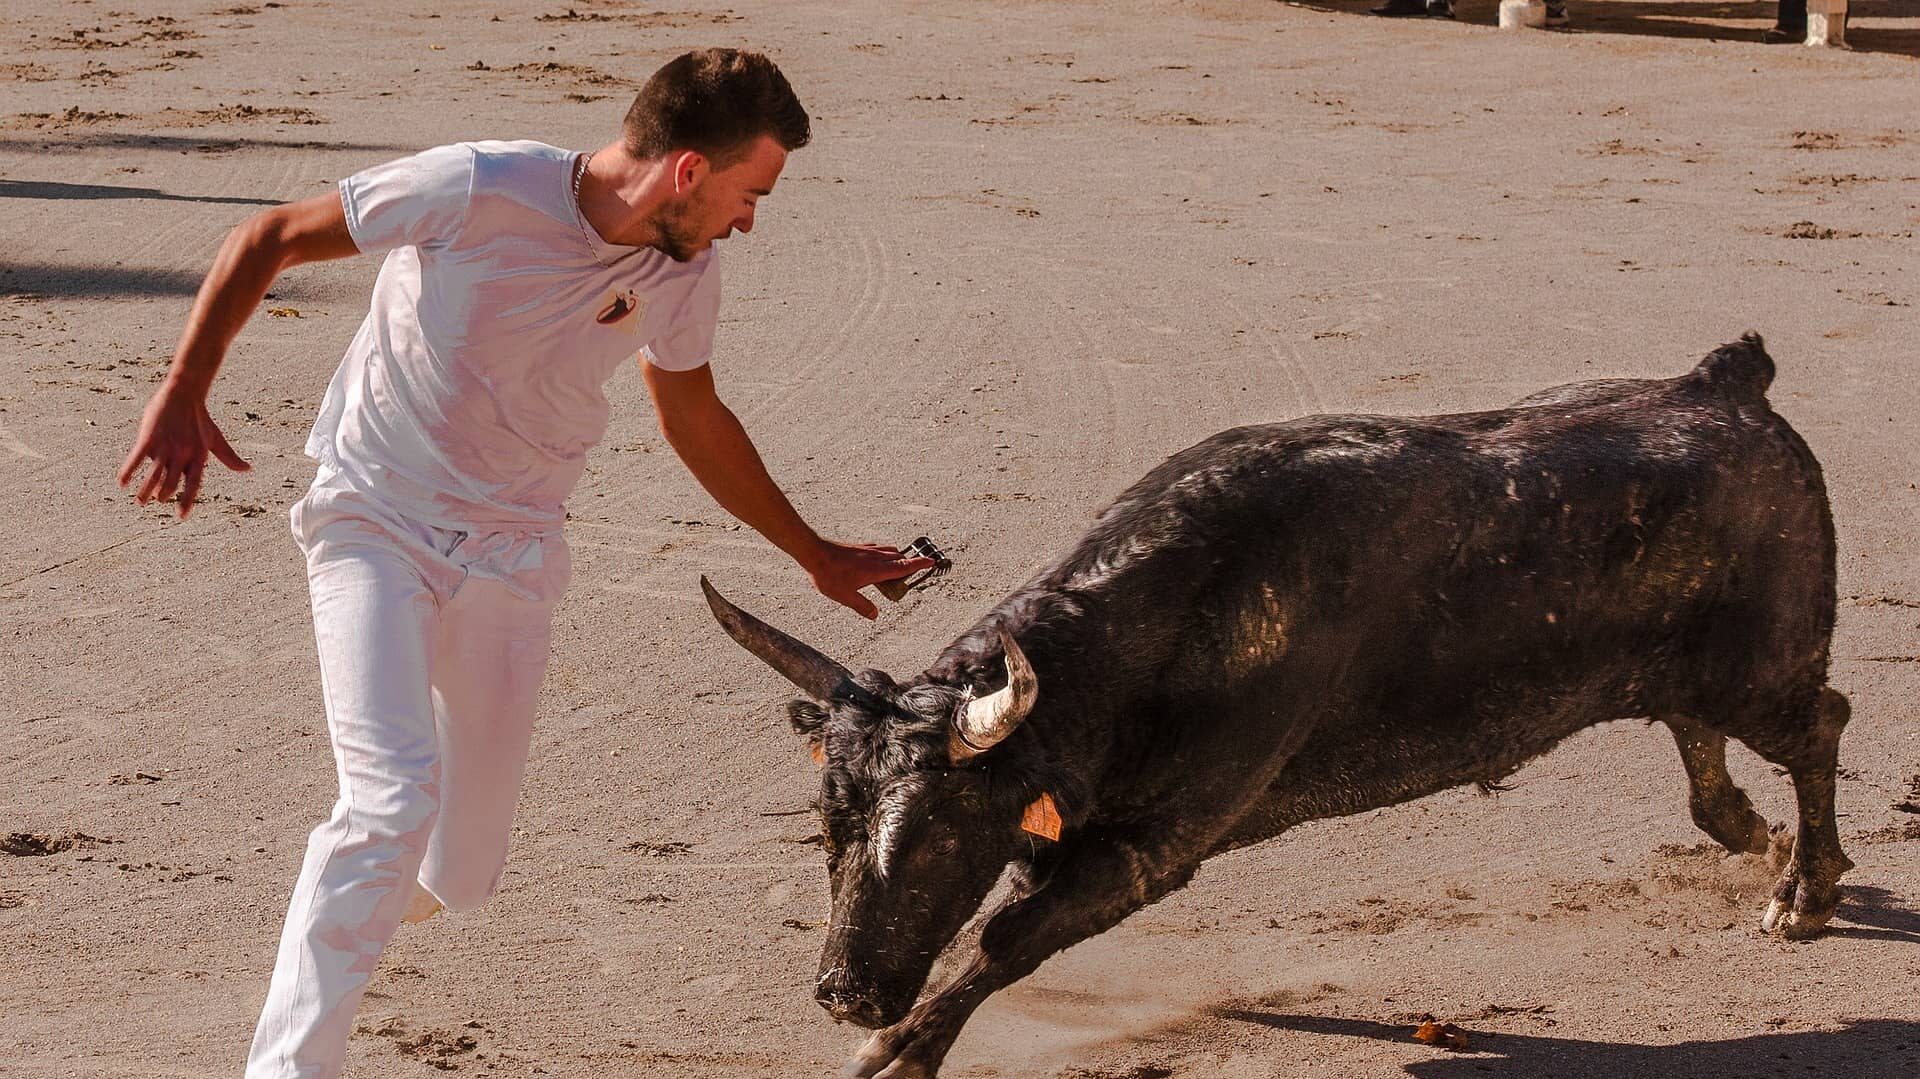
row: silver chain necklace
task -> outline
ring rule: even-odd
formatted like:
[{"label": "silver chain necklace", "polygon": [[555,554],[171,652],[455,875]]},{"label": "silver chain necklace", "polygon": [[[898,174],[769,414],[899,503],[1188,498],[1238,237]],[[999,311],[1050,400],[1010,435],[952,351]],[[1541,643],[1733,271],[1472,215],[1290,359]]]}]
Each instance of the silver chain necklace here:
[{"label": "silver chain necklace", "polygon": [[589,231],[584,209],[581,200],[581,191],[582,183],[592,159],[593,153],[588,153],[583,158],[574,175],[572,183],[572,194],[575,204],[577,222],[590,253],[596,262],[604,268],[610,268],[601,257]]}]

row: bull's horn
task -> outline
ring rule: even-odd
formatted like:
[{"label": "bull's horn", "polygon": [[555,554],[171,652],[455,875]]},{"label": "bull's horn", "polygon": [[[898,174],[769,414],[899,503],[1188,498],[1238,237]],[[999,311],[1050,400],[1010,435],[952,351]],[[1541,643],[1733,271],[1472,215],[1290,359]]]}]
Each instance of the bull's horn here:
[{"label": "bull's horn", "polygon": [[850,683],[850,676],[846,668],[809,646],[772,627],[734,606],[716,591],[706,577],[701,576],[701,587],[717,621],[736,642],[817,701],[829,701],[839,688]]},{"label": "bull's horn", "polygon": [[1038,680],[1029,661],[1011,635],[1001,629],[1000,636],[1004,651],[1008,685],[986,697],[969,702],[964,712],[955,718],[954,758],[963,760],[988,750],[1012,733],[1026,718],[1037,700]]}]

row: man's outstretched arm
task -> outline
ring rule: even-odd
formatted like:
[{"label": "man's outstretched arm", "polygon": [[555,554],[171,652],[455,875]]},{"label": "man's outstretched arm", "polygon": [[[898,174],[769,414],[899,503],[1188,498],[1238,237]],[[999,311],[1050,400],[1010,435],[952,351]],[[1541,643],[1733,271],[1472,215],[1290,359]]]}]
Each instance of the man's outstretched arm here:
[{"label": "man's outstretched arm", "polygon": [[905,576],[933,566],[932,559],[907,557],[891,546],[843,544],[824,539],[803,521],[768,474],[755,447],[737,418],[718,397],[708,365],[684,372],[669,371],[641,362],[665,438],[701,485],[730,513],[757,531],[790,556],[808,573],[818,591],[869,619],[877,617],[877,607],[858,590],[868,585]]},{"label": "man's outstretched arm", "polygon": [[249,468],[228,443],[205,409],[209,390],[228,349],[279,273],[292,265],[356,255],[338,192],[264,210],[233,229],[224,241],[196,297],[167,376],[146,407],[135,443],[117,478],[123,488],[133,480],[144,461],[151,459],[154,466],[135,491],[139,503],[170,497],[178,489],[178,514],[185,519],[196,500],[208,453],[238,472]]}]

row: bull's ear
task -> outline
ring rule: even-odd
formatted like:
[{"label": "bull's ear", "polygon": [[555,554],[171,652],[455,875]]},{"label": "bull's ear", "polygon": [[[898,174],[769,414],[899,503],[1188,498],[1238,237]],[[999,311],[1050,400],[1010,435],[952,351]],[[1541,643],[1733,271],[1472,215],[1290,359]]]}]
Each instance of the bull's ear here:
[{"label": "bull's ear", "polygon": [[809,701],[795,700],[788,705],[789,720],[795,731],[808,738],[810,756],[815,764],[824,766],[826,760],[823,731],[828,715],[826,710]]},{"label": "bull's ear", "polygon": [[788,704],[788,714],[791,725],[796,732],[817,741],[819,733],[827,721],[828,714],[825,709],[810,701],[796,700]]}]

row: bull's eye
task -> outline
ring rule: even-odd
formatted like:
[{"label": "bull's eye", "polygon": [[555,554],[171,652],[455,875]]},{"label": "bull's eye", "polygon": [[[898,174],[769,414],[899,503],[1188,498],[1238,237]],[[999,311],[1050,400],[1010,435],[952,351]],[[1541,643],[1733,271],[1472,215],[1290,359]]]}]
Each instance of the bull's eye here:
[{"label": "bull's eye", "polygon": [[957,850],[959,842],[957,836],[948,835],[935,840],[931,846],[932,852],[937,856],[944,858],[953,855]]}]

